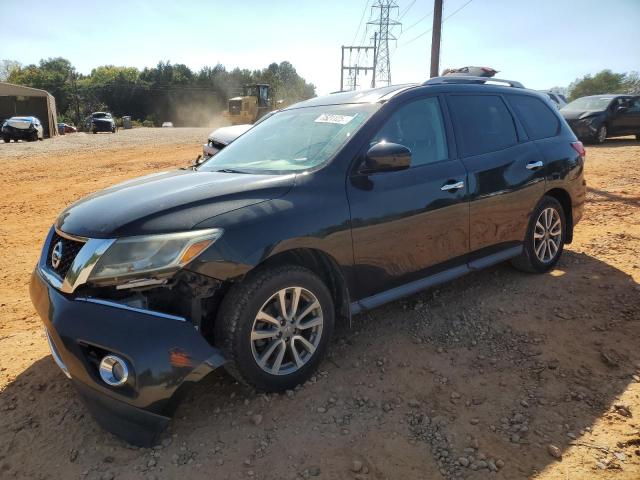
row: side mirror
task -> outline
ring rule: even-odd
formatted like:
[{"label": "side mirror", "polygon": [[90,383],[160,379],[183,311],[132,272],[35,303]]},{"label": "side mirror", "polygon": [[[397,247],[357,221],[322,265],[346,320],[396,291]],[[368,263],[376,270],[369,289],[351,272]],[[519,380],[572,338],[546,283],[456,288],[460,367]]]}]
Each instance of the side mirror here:
[{"label": "side mirror", "polygon": [[206,160],[202,155],[198,155],[194,162],[192,164],[193,167],[196,167],[202,164]]},{"label": "side mirror", "polygon": [[411,164],[411,153],[410,149],[402,145],[394,143],[381,142],[372,146],[367,152],[365,160],[363,165],[360,169],[361,173],[371,173],[397,171],[409,168]]},{"label": "side mirror", "polygon": [[628,107],[626,106],[618,106],[616,110],[616,113],[625,113],[628,109]]}]

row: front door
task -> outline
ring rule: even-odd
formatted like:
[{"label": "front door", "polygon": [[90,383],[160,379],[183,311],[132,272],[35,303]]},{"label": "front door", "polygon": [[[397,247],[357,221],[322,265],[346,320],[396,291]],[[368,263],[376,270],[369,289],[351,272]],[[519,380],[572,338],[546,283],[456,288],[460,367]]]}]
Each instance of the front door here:
[{"label": "front door", "polygon": [[365,149],[382,141],[402,144],[412,151],[411,167],[406,170],[365,175],[354,173],[348,181],[347,190],[351,210],[353,245],[357,284],[354,300],[368,297],[454,265],[464,265],[468,251],[469,219],[465,168],[459,160],[450,158],[445,125],[438,96],[431,96],[413,100],[398,107],[390,116]]},{"label": "front door", "polygon": [[[631,98],[622,98],[614,107],[615,111],[610,121],[611,125],[610,133],[613,135],[617,135],[640,134],[640,97],[633,97]],[[617,109],[622,108],[622,110]]]}]

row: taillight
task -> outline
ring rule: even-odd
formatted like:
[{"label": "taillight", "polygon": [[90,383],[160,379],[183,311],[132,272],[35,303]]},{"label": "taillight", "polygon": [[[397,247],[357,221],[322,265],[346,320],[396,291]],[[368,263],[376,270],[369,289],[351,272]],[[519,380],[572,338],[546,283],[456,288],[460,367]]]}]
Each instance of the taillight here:
[{"label": "taillight", "polygon": [[582,157],[586,157],[586,150],[584,147],[583,143],[579,141],[577,141],[571,143],[572,148]]}]

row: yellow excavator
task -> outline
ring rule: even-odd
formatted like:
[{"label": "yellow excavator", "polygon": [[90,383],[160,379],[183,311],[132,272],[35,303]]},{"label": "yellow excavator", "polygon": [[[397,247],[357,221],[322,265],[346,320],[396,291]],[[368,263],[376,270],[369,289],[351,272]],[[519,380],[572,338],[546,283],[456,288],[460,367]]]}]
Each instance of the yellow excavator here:
[{"label": "yellow excavator", "polygon": [[[243,86],[243,92],[242,96],[232,97],[228,102],[228,110],[223,112],[223,116],[233,125],[246,124],[251,124],[255,122],[267,113],[275,109],[278,102],[274,102],[271,97],[271,87],[267,84],[252,84]],[[281,106],[276,107],[281,109]]]}]

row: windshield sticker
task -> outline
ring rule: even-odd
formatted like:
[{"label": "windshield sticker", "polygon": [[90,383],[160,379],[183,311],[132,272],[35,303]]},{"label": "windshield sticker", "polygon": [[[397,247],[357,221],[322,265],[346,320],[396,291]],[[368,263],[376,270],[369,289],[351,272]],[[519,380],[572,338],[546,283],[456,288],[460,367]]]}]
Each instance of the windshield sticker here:
[{"label": "windshield sticker", "polygon": [[336,124],[345,125],[355,118],[355,115],[351,116],[335,114],[322,114],[314,120],[317,123],[329,123]]}]

